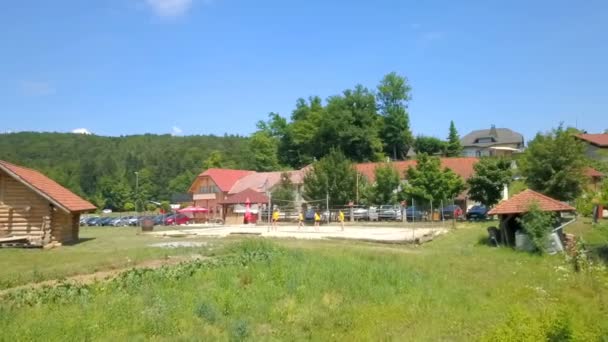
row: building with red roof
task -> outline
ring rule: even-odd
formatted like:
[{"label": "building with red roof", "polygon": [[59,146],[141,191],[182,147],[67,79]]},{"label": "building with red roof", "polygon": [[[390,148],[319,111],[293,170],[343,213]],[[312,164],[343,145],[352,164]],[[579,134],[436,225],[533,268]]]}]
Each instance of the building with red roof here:
[{"label": "building with red roof", "polygon": [[[540,210],[546,212],[551,212],[557,214],[564,212],[574,212],[575,208],[565,203],[529,189],[527,189],[507,200],[501,202],[488,212],[489,215],[499,215],[500,219],[500,229],[502,233],[502,239],[508,245],[515,243],[515,235],[518,230],[524,230],[518,218],[529,211],[532,205],[537,205]],[[549,229],[555,227],[546,227]]]},{"label": "building with red roof", "polygon": [[44,245],[69,242],[78,240],[80,214],[96,210],[94,205],[78,196],[38,171],[20,166],[4,161],[0,161],[0,244],[2,241],[9,242],[19,238],[27,240],[30,244],[39,245]]},{"label": "building with red roof", "polygon": [[[305,169],[292,171],[258,172],[247,170],[239,170],[212,168],[200,173],[190,187],[189,192],[193,194],[194,205],[209,209],[208,213],[197,215],[200,220],[212,217],[233,221],[234,205],[244,205],[247,198],[257,206],[258,203],[269,203],[265,193],[270,191],[280,182],[281,174],[287,173],[294,185],[295,201],[303,201],[301,193]],[[251,196],[251,192],[257,192],[257,196]],[[242,203],[235,203],[239,199]],[[261,198],[265,200],[260,202]]]},{"label": "building with red roof", "polygon": [[579,134],[575,136],[586,144],[586,153],[589,158],[597,160],[608,161],[608,133],[601,134]]}]

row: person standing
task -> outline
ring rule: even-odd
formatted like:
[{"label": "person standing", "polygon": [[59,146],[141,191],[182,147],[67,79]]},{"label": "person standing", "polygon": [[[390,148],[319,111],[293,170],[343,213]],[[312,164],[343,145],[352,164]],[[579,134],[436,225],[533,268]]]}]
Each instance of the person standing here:
[{"label": "person standing", "polygon": [[343,212],[341,209],[339,212],[338,219],[341,226],[341,230],[344,231],[344,221],[345,217]]},{"label": "person standing", "polygon": [[315,210],[314,218],[314,222],[315,230],[318,231],[319,231],[319,229],[321,218],[319,214]]},{"label": "person standing", "polygon": [[277,208],[275,208],[272,215],[272,229],[273,231],[277,231],[277,223],[279,219],[279,212]]},{"label": "person standing", "polygon": [[304,217],[302,211],[300,211],[298,215],[298,230],[300,230],[303,226]]}]

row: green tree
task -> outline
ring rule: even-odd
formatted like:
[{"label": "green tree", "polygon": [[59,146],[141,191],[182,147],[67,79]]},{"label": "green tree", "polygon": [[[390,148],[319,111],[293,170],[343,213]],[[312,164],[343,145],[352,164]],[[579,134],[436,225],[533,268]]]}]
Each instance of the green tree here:
[{"label": "green tree", "polygon": [[329,201],[330,205],[343,205],[355,200],[356,194],[357,173],[353,165],[340,150],[332,149],[329,154],[313,164],[311,169],[307,172],[304,178],[304,196],[307,201],[323,201],[329,194]]},{"label": "green tree", "polygon": [[202,165],[202,169],[205,170],[212,168],[220,168],[224,167],[224,158],[223,154],[219,151],[213,151],[211,153],[207,159],[205,159]]},{"label": "green tree", "polygon": [[438,138],[434,137],[420,135],[415,138],[414,144],[414,149],[417,154],[438,155],[444,155],[446,148],[446,143]]},{"label": "green tree", "polygon": [[398,171],[389,163],[376,167],[375,171],[375,183],[373,186],[373,201],[377,204],[395,204],[399,201],[396,193],[401,183]]},{"label": "green tree", "polygon": [[281,173],[281,178],[279,182],[272,191],[272,202],[283,208],[293,208],[295,197],[295,192],[293,182],[292,184],[290,173],[286,172]]},{"label": "green tree", "polygon": [[446,157],[456,157],[461,155],[463,148],[460,142],[460,138],[455,126],[454,121],[451,121],[450,124],[448,140],[446,146]]},{"label": "green tree", "polygon": [[546,134],[539,133],[529,144],[519,161],[519,166],[528,186],[532,189],[554,198],[565,201],[574,199],[582,193],[585,181],[583,172],[586,164],[585,149],[584,144],[578,141],[571,132],[567,131],[561,126]]},{"label": "green tree", "polygon": [[160,208],[166,213],[168,213],[172,211],[172,209],[169,201],[162,201],[160,205]]},{"label": "green tree", "polygon": [[437,204],[442,200],[450,200],[456,196],[465,189],[465,184],[462,178],[449,169],[441,170],[440,158],[429,156],[421,153],[418,157],[416,167],[412,167],[406,170],[406,178],[408,183],[404,190],[404,195],[408,198],[413,197],[419,201],[430,201]]},{"label": "green tree", "polygon": [[280,167],[278,159],[278,143],[277,139],[270,135],[270,133],[266,131],[258,131],[252,135],[249,147],[251,162],[251,164],[256,171],[271,171],[279,169]]},{"label": "green tree", "polygon": [[375,95],[359,84],[354,90],[344,90],[343,95],[330,97],[321,120],[315,141],[318,148],[316,157],[327,155],[331,149],[341,149],[347,158],[358,162],[379,160],[382,156],[382,143],[378,134],[379,118],[376,112]]},{"label": "green tree", "polygon": [[511,165],[511,161],[501,158],[483,158],[474,165],[475,174],[468,180],[469,192],[469,197],[473,200],[481,203],[489,207],[493,206],[501,200],[504,186],[509,186],[512,180]]},{"label": "green tree", "polygon": [[300,168],[313,162],[314,158],[318,158],[322,156],[316,140],[321,123],[325,110],[319,97],[310,97],[307,101],[301,98],[296,102],[296,108],[293,112],[291,118],[292,121],[286,130],[286,135],[281,143],[280,152],[285,163],[295,168]]},{"label": "green tree", "polygon": [[111,177],[103,177],[100,183],[101,195],[104,201],[104,209],[111,209],[115,211],[120,211],[124,209],[126,203],[132,201],[131,193],[130,188],[123,180],[117,180]]},{"label": "green tree", "polygon": [[411,97],[410,93],[411,89],[405,77],[401,76],[394,72],[392,72],[384,76],[377,88],[378,107],[382,116],[382,124],[380,136],[384,144],[384,150],[387,155],[391,155],[395,159],[404,159],[406,154],[413,142],[413,137],[410,128],[409,119],[409,115],[407,111],[407,104]]},{"label": "green tree", "polygon": [[555,218],[552,213],[542,211],[537,203],[532,203],[525,214],[521,218],[517,218],[517,220],[521,225],[523,229],[528,235],[537,253],[542,254],[546,251],[547,238],[554,227],[555,222]]}]

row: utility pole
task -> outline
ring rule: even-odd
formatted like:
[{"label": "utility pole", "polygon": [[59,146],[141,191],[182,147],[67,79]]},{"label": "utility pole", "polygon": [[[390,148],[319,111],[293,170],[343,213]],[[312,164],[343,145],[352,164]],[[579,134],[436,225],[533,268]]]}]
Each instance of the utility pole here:
[{"label": "utility pole", "polygon": [[272,196],[271,192],[268,192],[268,199],[269,197],[268,206],[268,221],[269,225],[268,228],[268,232],[270,232],[270,228],[272,224],[272,200]]},{"label": "utility pole", "polygon": [[330,219],[329,202],[329,194],[327,191],[326,196],[326,207],[328,215],[327,218],[327,222],[328,224],[330,223]]},{"label": "utility pole", "polygon": [[141,222],[139,218],[139,204],[140,198],[139,198],[138,179],[139,173],[140,172],[136,171],[134,173],[136,177],[136,202],[135,207],[136,205],[136,212],[137,214],[138,226]]}]

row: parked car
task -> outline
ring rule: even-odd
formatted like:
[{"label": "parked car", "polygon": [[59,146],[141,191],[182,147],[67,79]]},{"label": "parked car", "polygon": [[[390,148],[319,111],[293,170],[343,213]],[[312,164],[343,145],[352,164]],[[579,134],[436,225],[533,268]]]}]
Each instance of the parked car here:
[{"label": "parked car", "polygon": [[405,211],[406,215],[406,219],[409,221],[419,221],[423,220],[424,216],[424,212],[420,210],[417,207],[413,206],[409,206],[411,207],[407,207]]},{"label": "parked car", "polygon": [[118,217],[109,221],[109,226],[118,227],[126,226],[127,224],[127,220],[124,218]]},{"label": "parked car", "polygon": [[445,207],[444,206],[442,212],[441,210],[442,218],[447,220],[452,219],[457,219],[461,218],[463,214],[463,210],[457,205],[449,205]]},{"label": "parked car", "polygon": [[466,215],[467,220],[486,220],[488,211],[486,207],[482,205],[477,205],[472,207],[468,210],[468,211]]},{"label": "parked car", "polygon": [[369,220],[369,209],[361,207],[359,208],[354,208],[353,211],[353,216],[355,220]]},{"label": "parked car", "polygon": [[165,219],[172,214],[161,214],[153,217],[153,218],[154,225],[164,225],[165,223]]},{"label": "parked car", "polygon": [[312,209],[308,209],[305,214],[304,217],[305,223],[313,225],[314,224],[314,220],[315,212],[319,213],[321,220],[320,224],[321,223],[327,222],[328,211],[322,212],[319,210]]},{"label": "parked car", "polygon": [[100,217],[94,216],[93,217],[89,217],[85,218],[84,223],[82,224],[89,226],[94,226],[96,222],[97,221],[101,218]]},{"label": "parked car", "polygon": [[381,205],[378,209],[378,218],[382,220],[401,220],[402,216],[401,207],[397,205]]},{"label": "parked car", "polygon": [[183,214],[174,214],[176,215],[171,215],[167,217],[164,221],[165,226],[166,225],[179,225],[188,224],[190,220],[191,219],[187,216]]}]

